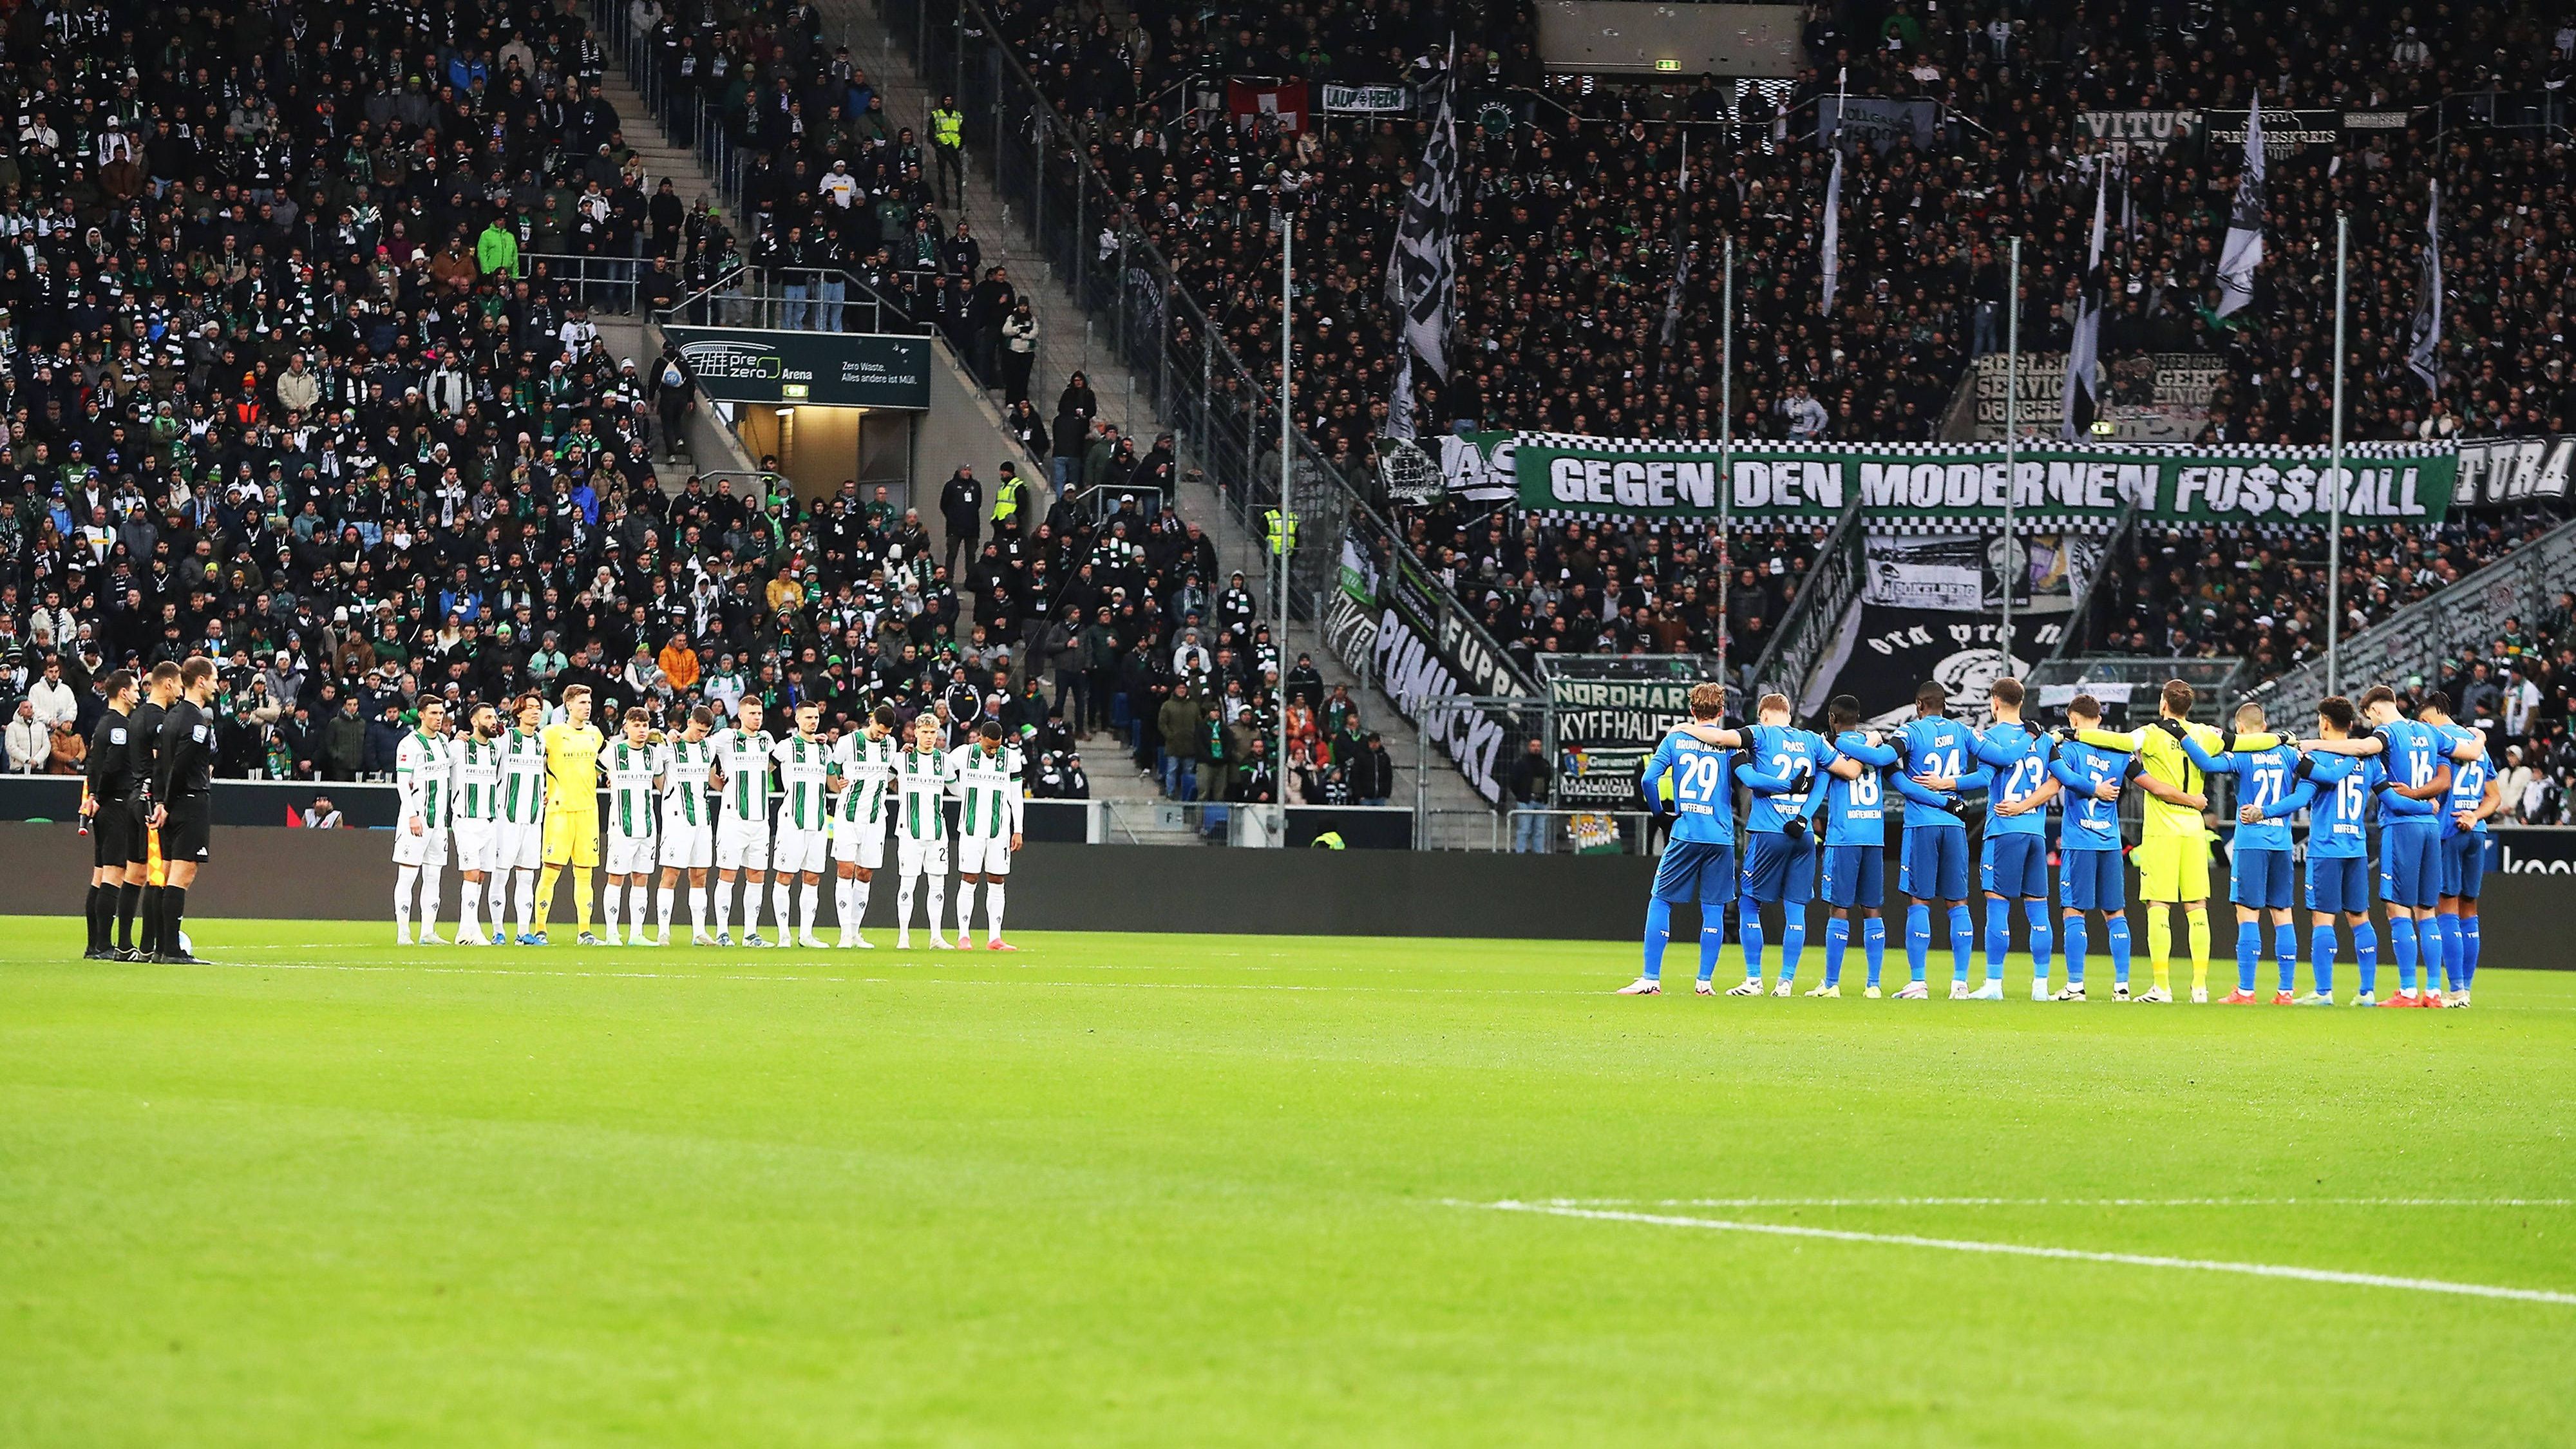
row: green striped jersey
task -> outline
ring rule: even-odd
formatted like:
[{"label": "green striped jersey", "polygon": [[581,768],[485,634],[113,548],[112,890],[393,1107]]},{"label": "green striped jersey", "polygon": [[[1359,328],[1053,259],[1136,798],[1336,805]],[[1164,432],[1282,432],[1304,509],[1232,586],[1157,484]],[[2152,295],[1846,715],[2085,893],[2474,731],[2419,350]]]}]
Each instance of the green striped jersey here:
[{"label": "green striped jersey", "polygon": [[871,740],[862,729],[845,735],[836,746],[834,768],[848,783],[839,797],[837,814],[841,820],[852,823],[881,825],[887,805],[887,795],[900,747],[894,734]]},{"label": "green striped jersey", "polygon": [[664,744],[667,760],[663,797],[664,825],[667,830],[695,829],[709,822],[711,810],[707,800],[709,775],[714,756],[711,738],[693,742],[674,737]]},{"label": "green striped jersey", "polygon": [[823,830],[829,811],[825,782],[832,762],[832,747],[822,739],[797,733],[778,741],[771,752],[777,768],[781,808],[779,828],[812,831]]},{"label": "green striped jersey", "polygon": [[651,839],[656,833],[656,807],[659,791],[655,778],[663,774],[667,764],[662,748],[651,744],[635,745],[620,737],[602,754],[609,789],[608,827],[624,839]]},{"label": "green striped jersey", "polygon": [[499,786],[500,805],[499,818],[506,823],[532,825],[541,821],[547,768],[546,748],[540,735],[511,728],[499,738],[503,773]]},{"label": "green striped jersey", "polygon": [[498,820],[500,811],[500,786],[503,775],[500,740],[479,740],[469,733],[456,740],[450,747],[453,765],[451,778],[456,820],[490,823]]},{"label": "green striped jersey", "polygon": [[1005,839],[1018,829],[1020,817],[1022,758],[1018,749],[1006,746],[989,751],[979,740],[952,751],[948,774],[958,782],[962,803],[959,826],[960,835],[982,839]]},{"label": "green striped jersey", "polygon": [[448,758],[443,742],[417,729],[406,735],[397,750],[396,777],[404,819],[420,818],[428,829],[444,828],[452,813],[452,785]]},{"label": "green striped jersey", "polygon": [[919,841],[939,841],[947,837],[943,808],[949,779],[947,755],[935,749],[927,753],[907,748],[896,757],[894,783],[899,794],[897,829],[904,839]]},{"label": "green striped jersey", "polygon": [[770,755],[771,741],[767,733],[729,728],[713,735],[708,743],[725,780],[719,793],[723,819],[768,825],[771,790]]}]

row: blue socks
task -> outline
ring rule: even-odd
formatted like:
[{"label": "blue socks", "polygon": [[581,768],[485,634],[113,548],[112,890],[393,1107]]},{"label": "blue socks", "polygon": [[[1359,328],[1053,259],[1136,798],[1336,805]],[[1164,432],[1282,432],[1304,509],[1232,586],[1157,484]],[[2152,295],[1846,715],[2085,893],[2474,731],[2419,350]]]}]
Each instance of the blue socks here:
[{"label": "blue socks", "polygon": [[2416,970],[2419,944],[2414,919],[2393,913],[2389,919],[2390,943],[2397,963],[2401,993],[2412,993],[2416,986]]},{"label": "blue socks", "polygon": [[2031,952],[2034,959],[2035,980],[2046,982],[2052,974],[2053,940],[2048,902],[2043,899],[2030,899],[2023,902]]},{"label": "blue socks", "polygon": [[1926,979],[1927,959],[1931,941],[1930,908],[1927,903],[1915,902],[1908,906],[1905,945],[1911,981],[1919,983]]},{"label": "blue socks", "polygon": [[2480,952],[2480,917],[2465,915],[2457,919],[2460,936],[2458,983],[2461,990],[2472,990],[2474,974],[2479,962]]},{"label": "blue socks", "polygon": [[1826,928],[1825,947],[1826,986],[1830,987],[1838,985],[1844,956],[1849,943],[1850,921],[1846,918],[1829,918]]},{"label": "blue socks", "polygon": [[1763,976],[1765,945],[1758,901],[1748,895],[1739,899],[1739,934],[1744,962],[1746,979],[1759,981]]},{"label": "blue socks", "polygon": [[1663,957],[1670,934],[1670,904],[1660,899],[1649,899],[1643,941],[1643,978],[1650,981],[1659,981]]},{"label": "blue socks", "polygon": [[1967,981],[1969,964],[1975,949],[1975,925],[1968,906],[1963,902],[1950,906],[1949,930],[1955,982]]},{"label": "blue socks", "polygon": [[1780,981],[1785,984],[1793,981],[1798,971],[1805,944],[1806,932],[1805,906],[1788,902],[1784,907],[1784,921],[1781,940],[1782,962]]},{"label": "blue socks", "polygon": [[2336,930],[2330,918],[2320,918],[2313,929],[2311,939],[2311,969],[2314,980],[2314,989],[2317,994],[2332,996],[2333,965],[2337,948]]},{"label": "blue socks", "polygon": [[1887,938],[1886,924],[1881,917],[1869,917],[1862,923],[1868,986],[1874,988],[1880,985]]},{"label": "blue socks", "polygon": [[2106,926],[2106,938],[2115,971],[2115,984],[2125,986],[2130,981],[2131,953],[2131,932],[2126,912],[2113,912],[2108,915]]},{"label": "blue socks", "polygon": [[2294,990],[2295,968],[2298,954],[2295,928],[2289,921],[2285,920],[2274,927],[2274,951],[2278,972],[2278,990],[2285,994]]},{"label": "blue socks", "polygon": [[2260,929],[2257,921],[2250,917],[2239,921],[2236,949],[2239,992],[2250,994],[2253,990],[2261,952]]},{"label": "blue socks", "polygon": [[1700,956],[1698,968],[1698,979],[1704,982],[1711,981],[1721,954],[1724,938],[1722,917],[1713,911],[1705,917],[1700,939]]},{"label": "blue socks", "polygon": [[2445,931],[2441,916],[2415,921],[2418,938],[2422,989],[2427,993],[2443,988],[2446,968]]},{"label": "blue socks", "polygon": [[1991,982],[2000,981],[2003,974],[2004,961],[2009,952],[2010,921],[2008,905],[2004,900],[1989,896],[1986,902],[1985,931],[1985,951],[1986,979]]},{"label": "blue socks", "polygon": [[2080,986],[2084,983],[2088,945],[2088,920],[2083,914],[2064,916],[2064,935],[2068,980],[2070,986]]},{"label": "blue socks", "polygon": [[2375,925],[2366,918],[2353,929],[2361,995],[2375,996],[2378,961],[2378,940]]}]

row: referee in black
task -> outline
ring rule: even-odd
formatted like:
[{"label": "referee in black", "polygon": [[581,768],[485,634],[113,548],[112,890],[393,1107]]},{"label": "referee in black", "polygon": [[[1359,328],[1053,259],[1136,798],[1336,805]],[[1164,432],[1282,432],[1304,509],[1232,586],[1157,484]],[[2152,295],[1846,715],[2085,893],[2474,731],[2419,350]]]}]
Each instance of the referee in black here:
[{"label": "referee in black", "polygon": [[167,882],[162,890],[158,942],[152,959],[157,964],[200,964],[181,944],[187,893],[201,864],[208,858],[214,728],[208,708],[215,694],[215,666],[209,658],[193,655],[181,668],[182,698],[168,708],[161,724],[155,755],[153,823],[158,833]]},{"label": "referee in black", "polygon": [[[125,885],[120,904],[119,939],[127,962],[144,962],[158,949],[161,886],[151,881],[156,836],[151,823],[159,732],[169,707],[179,699],[181,668],[175,660],[155,664],[143,686],[143,698],[129,716],[130,835]],[[141,930],[127,945],[126,926],[140,910]]]},{"label": "referee in black", "polygon": [[[88,893],[88,943],[84,959],[121,959],[117,925],[124,896],[133,838],[140,828],[130,805],[131,784],[130,717],[138,699],[134,673],[119,668],[103,681],[107,707],[88,746],[86,787],[80,808],[94,845],[93,880]],[[126,946],[130,948],[132,910],[124,907]]]}]

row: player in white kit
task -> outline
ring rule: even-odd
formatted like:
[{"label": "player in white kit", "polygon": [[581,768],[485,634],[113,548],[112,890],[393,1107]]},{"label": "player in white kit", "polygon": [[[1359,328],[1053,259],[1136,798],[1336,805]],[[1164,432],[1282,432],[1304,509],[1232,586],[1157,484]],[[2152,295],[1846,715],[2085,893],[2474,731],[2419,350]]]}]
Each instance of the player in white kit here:
[{"label": "player in white kit", "polygon": [[[797,704],[793,713],[795,731],[772,747],[780,798],[773,853],[774,903],[779,922],[779,944],[822,948],[826,945],[815,932],[821,897],[820,885],[828,851],[829,798],[827,789],[833,746],[819,736],[820,705],[808,699]],[[801,906],[802,927],[791,932],[790,904]]]},{"label": "player in white kit", "polygon": [[692,708],[678,736],[664,742],[669,755],[663,788],[661,865],[662,871],[658,904],[660,929],[656,944],[668,945],[681,876],[685,870],[690,888],[693,945],[714,945],[716,936],[708,929],[708,870],[713,858],[712,806],[708,798],[714,750],[709,742],[712,714],[704,706]]},{"label": "player in white kit", "polygon": [[461,878],[458,944],[469,946],[499,945],[506,939],[499,925],[501,901],[494,900],[495,921],[487,939],[481,916],[487,881],[493,875],[498,857],[498,833],[503,772],[498,713],[491,705],[478,703],[471,707],[469,727],[451,746],[454,811],[452,838],[454,862]]},{"label": "player in white kit", "polygon": [[762,731],[763,708],[755,696],[740,700],[735,725],[716,733],[711,741],[718,791],[715,857],[720,879],[713,893],[718,945],[733,945],[729,925],[733,884],[749,874],[742,892],[745,946],[767,947],[759,932],[763,893],[770,865],[771,741]]},{"label": "player in white kit", "polygon": [[1004,744],[1000,722],[988,719],[980,726],[976,740],[953,751],[947,772],[956,783],[962,799],[958,832],[960,884],[957,899],[957,945],[961,950],[970,946],[972,912],[976,885],[985,887],[988,950],[1017,950],[1001,937],[1006,883],[1013,854],[1022,844],[1022,752]]},{"label": "player in white kit", "polygon": [[872,949],[860,932],[873,874],[882,864],[890,817],[888,794],[900,748],[895,731],[898,717],[892,705],[879,704],[860,729],[843,736],[834,750],[832,787],[839,791],[831,821],[832,853],[837,873],[835,900],[841,948]]},{"label": "player in white kit", "polygon": [[631,904],[637,944],[643,944],[648,897],[659,852],[658,813],[666,762],[665,748],[650,739],[650,712],[641,706],[629,706],[622,718],[622,735],[602,752],[600,763],[608,781],[608,807],[602,830],[606,881],[601,912],[606,945],[622,945],[619,924],[621,895]]},{"label": "player in white kit", "polygon": [[897,801],[895,828],[898,850],[898,949],[908,949],[911,909],[918,878],[928,876],[928,919],[934,948],[949,949],[943,922],[949,854],[944,810],[949,782],[948,757],[941,743],[942,727],[933,713],[925,711],[915,717],[913,745],[898,754],[893,775]]},{"label": "player in white kit", "polygon": [[421,944],[445,944],[435,928],[439,913],[440,878],[448,858],[450,816],[452,812],[452,771],[443,734],[445,719],[444,703],[433,698],[420,705],[417,728],[403,739],[397,750],[396,777],[399,800],[394,855],[397,870],[394,906],[398,945],[411,945],[412,897],[417,890],[422,923]]},{"label": "player in white kit", "polygon": [[506,906],[515,901],[515,938],[520,945],[534,944],[536,891],[542,859],[547,756],[541,733],[546,705],[541,693],[528,691],[514,701],[512,725],[499,737],[503,771],[493,873],[500,887],[494,896],[492,913],[496,936],[500,933]]}]

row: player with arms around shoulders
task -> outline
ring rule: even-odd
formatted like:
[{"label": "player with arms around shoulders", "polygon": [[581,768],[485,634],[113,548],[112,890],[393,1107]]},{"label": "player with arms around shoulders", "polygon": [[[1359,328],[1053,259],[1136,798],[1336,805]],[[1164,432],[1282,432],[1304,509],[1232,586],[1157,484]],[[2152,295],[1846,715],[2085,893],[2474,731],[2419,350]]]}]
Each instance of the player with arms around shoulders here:
[{"label": "player with arms around shoulders", "polygon": [[1825,798],[1814,786],[1828,750],[1815,734],[1792,726],[1790,702],[1784,694],[1771,693],[1757,701],[1757,723],[1739,733],[1748,757],[1735,774],[1753,797],[1746,821],[1739,901],[1739,933],[1746,974],[1743,982],[1729,989],[1729,995],[1760,995],[1764,984],[1763,904],[1778,904],[1782,913],[1782,970],[1773,995],[1791,996],[1806,937],[1806,917],[1814,886],[1815,846],[1812,823]]},{"label": "player with arms around shoulders", "polygon": [[548,770],[541,872],[536,913],[536,941],[547,941],[547,921],[559,876],[568,868],[572,873],[579,944],[603,945],[592,929],[591,873],[599,864],[599,757],[606,743],[601,730],[591,722],[594,699],[588,685],[567,685],[561,698],[565,718],[543,728],[542,735]]},{"label": "player with arms around shoulders", "polygon": [[1013,854],[1021,848],[1024,805],[1022,779],[1024,766],[1020,750],[1004,743],[1000,721],[987,718],[978,728],[975,739],[953,752],[948,769],[962,796],[958,835],[960,852],[956,942],[959,949],[970,949],[972,908],[976,885],[984,885],[988,950],[1016,951],[1002,936],[1005,887]]},{"label": "player with arms around shoulders", "polygon": [[1952,1000],[1969,998],[1968,970],[1976,939],[1967,902],[1969,873],[1965,818],[1960,795],[1991,785],[1991,773],[1974,759],[1974,738],[1962,723],[1948,717],[1948,689],[1932,680],[1918,686],[1915,717],[1890,736],[1903,762],[1896,786],[1908,803],[1903,822],[1899,883],[1909,899],[1906,939],[1910,981],[1896,999],[1925,999],[1932,906],[1945,906],[1953,965]]},{"label": "player with arms around shoulders", "polygon": [[210,852],[214,729],[209,709],[216,693],[215,666],[210,658],[192,655],[180,668],[181,696],[164,715],[155,749],[154,819],[166,872],[154,961],[160,964],[200,965],[190,950],[183,930],[187,893]]},{"label": "player with arms around shoulders", "polygon": [[731,899],[736,881],[743,880],[744,946],[767,947],[758,929],[771,859],[770,816],[773,742],[763,731],[764,709],[756,695],[740,699],[734,725],[715,734],[710,742],[719,797],[714,854],[719,877],[713,893],[717,945],[734,945],[730,929]]},{"label": "player with arms around shoulders", "polygon": [[2191,762],[2209,776],[2231,775],[2237,782],[2238,825],[2230,847],[2230,897],[2237,916],[2238,986],[2222,1004],[2251,1005],[2259,999],[2254,986],[2260,963],[2262,916],[2270,914],[2279,982],[2272,1004],[2294,1004],[2294,974],[2298,953],[2292,907],[2292,840],[2285,812],[2274,813],[2295,790],[2298,753],[2291,741],[2265,731],[2265,714],[2259,703],[2241,703],[2216,752],[2188,734],[2179,742]]},{"label": "player with arms around shoulders", "polygon": [[400,812],[395,834],[394,856],[397,872],[393,907],[398,946],[412,945],[413,897],[417,894],[421,924],[420,945],[445,944],[435,927],[439,916],[440,879],[449,855],[449,830],[453,796],[453,768],[444,738],[445,708],[443,701],[430,697],[421,703],[415,729],[404,737],[397,750],[395,772]]},{"label": "player with arms around shoulders", "polygon": [[522,945],[539,945],[537,891],[544,841],[544,812],[548,763],[542,732],[547,705],[542,695],[531,689],[513,700],[511,725],[499,738],[502,772],[493,872],[501,887],[492,909],[496,937],[500,934],[506,903],[515,899],[516,939]]},{"label": "player with arms around shoulders", "polygon": [[1640,788],[1650,807],[1673,818],[1670,833],[1658,865],[1647,908],[1643,974],[1618,994],[1659,995],[1662,958],[1669,938],[1671,906],[1696,901],[1702,914],[1699,994],[1714,995],[1711,979],[1723,944],[1723,905],[1736,883],[1733,777],[1741,735],[1718,725],[1724,709],[1724,688],[1712,682],[1694,685],[1687,700],[1693,723],[1668,733],[1651,756],[1640,776]]},{"label": "player with arms around shoulders", "polygon": [[1861,731],[1859,700],[1849,694],[1836,696],[1827,705],[1828,725],[1835,732],[1825,770],[1825,839],[1822,851],[1822,889],[1830,914],[1826,930],[1826,979],[1809,996],[1838,997],[1842,964],[1849,944],[1852,912],[1861,913],[1867,970],[1865,997],[1879,999],[1886,935],[1883,918],[1886,770],[1898,763],[1897,753],[1875,732]]},{"label": "player with arms around shoulders", "polygon": [[[773,853],[774,903],[779,923],[779,944],[821,949],[825,944],[815,930],[821,901],[820,884],[828,853],[829,798],[827,788],[833,747],[818,734],[821,706],[808,698],[793,706],[794,731],[771,748],[781,797]],[[802,929],[792,928],[791,904],[801,905]]]},{"label": "player with arms around shoulders", "polygon": [[2010,902],[2019,901],[2026,919],[2034,972],[2030,998],[2047,1001],[2053,960],[2047,873],[2047,806],[2062,790],[2048,768],[2056,740],[2022,718],[2025,686],[2015,677],[1996,679],[1990,690],[1991,724],[1972,744],[1973,755],[1991,771],[1990,804],[1985,841],[1985,982],[1969,999],[2001,1001],[2003,968],[2010,947]]},{"label": "player with arms around shoulders", "polygon": [[943,728],[935,714],[926,709],[914,718],[911,745],[898,754],[893,779],[898,801],[895,825],[898,850],[897,949],[909,949],[911,912],[917,880],[928,877],[928,919],[934,948],[952,948],[944,933],[944,912],[949,853],[944,809],[950,778],[950,758],[942,743]]},{"label": "player with arms around shoulders", "polygon": [[[2374,1005],[2379,943],[2369,912],[2369,846],[2366,815],[2383,775],[2377,759],[2314,751],[2299,755],[2291,798],[2267,808],[2265,815],[2285,818],[2305,808],[2311,817],[2306,854],[2306,903],[2313,919],[2309,954],[2313,990],[2294,1004],[2333,1005],[2337,920],[2350,924],[2361,985],[2356,1005]],[[2321,740],[2342,740],[2350,737],[2359,719],[2352,702],[2336,695],[2320,702],[2317,721]]]},{"label": "player with arms around shoulders", "polygon": [[130,948],[131,910],[124,907],[128,865],[138,827],[127,802],[132,789],[131,715],[141,697],[132,671],[113,670],[102,684],[107,707],[96,727],[86,755],[86,776],[80,810],[93,844],[93,869],[87,897],[88,934],[84,960],[119,959],[120,915]]},{"label": "player with arms around shoulders", "polygon": [[859,728],[844,735],[834,747],[830,787],[838,792],[831,817],[831,848],[836,870],[835,901],[841,948],[874,949],[861,930],[874,872],[882,867],[891,816],[888,794],[900,746],[896,737],[897,712],[891,704],[879,703]]},{"label": "player with arms around shoulders", "polygon": [[[2447,695],[2437,690],[2426,698],[2418,718],[2446,735],[2454,742],[2451,784],[2439,832],[2442,880],[2435,924],[2441,935],[2447,990],[2442,1003],[2451,1008],[2466,1008],[2480,952],[2478,901],[2481,889],[2488,819],[2502,807],[2502,791],[2486,751],[2483,732],[2458,722],[2449,715]],[[2475,757],[2462,756],[2461,746],[2475,746]]]},{"label": "player with arms around shoulders", "polygon": [[2132,750],[2108,750],[2084,743],[2080,735],[2101,730],[2102,708],[2091,694],[2079,694],[2066,705],[2067,725],[2048,765],[2065,801],[2060,836],[2060,897],[2068,984],[2052,999],[2077,1002],[2087,1000],[2085,976],[2089,949],[2088,913],[2100,913],[2114,970],[2114,1001],[2130,999],[2131,938],[2126,913],[2123,843],[2117,803],[2129,779],[2142,769]]},{"label": "player with arms around shoulders", "polygon": [[601,913],[605,945],[624,945],[620,929],[620,896],[632,904],[634,944],[644,945],[648,898],[659,853],[658,810],[662,784],[669,770],[666,748],[651,739],[651,713],[639,704],[624,711],[620,737],[606,748],[602,757],[609,793],[609,811],[604,839],[606,880]]},{"label": "player with arms around shoulders", "polygon": [[[2392,687],[2376,684],[2358,701],[2368,728],[2345,739],[2300,741],[2302,750],[2379,759],[2384,777],[2377,787],[2382,825],[2379,894],[2387,906],[2390,941],[2399,969],[2399,990],[2382,1005],[2409,1008],[2439,1006],[2443,938],[2435,919],[2442,883],[2440,845],[2441,808],[2452,787],[2452,760],[2482,756],[2483,743],[2463,743],[2432,725],[2403,717]],[[2419,954],[2426,974],[2421,995],[2415,981]]]},{"label": "player with arms around shoulders", "polygon": [[494,878],[499,858],[500,811],[505,775],[498,713],[490,704],[471,705],[467,730],[448,744],[452,768],[450,792],[453,803],[452,852],[461,880],[458,944],[476,947],[501,944],[507,939],[500,926],[502,900],[493,898],[494,920],[488,939],[480,918],[488,881]]},{"label": "player with arms around shoulders", "polygon": [[2143,767],[2131,778],[2149,798],[2144,805],[2141,841],[2135,854],[2141,877],[2141,895],[2148,908],[2148,939],[2154,982],[2136,1001],[2170,1004],[2171,909],[2182,908],[2194,969],[2193,1001],[2205,1003],[2210,934],[2206,911],[2209,888],[2209,832],[2201,814],[2207,803],[2202,772],[2180,748],[2183,738],[2197,737],[2205,749],[2221,740],[2218,730],[2188,721],[2197,693],[2187,681],[2171,679],[2161,688],[2158,720],[2133,734],[2092,729],[2078,733],[2078,741],[2101,749],[2134,751]]},{"label": "player with arms around shoulders", "polygon": [[665,741],[666,760],[662,801],[661,881],[658,896],[659,931],[655,945],[668,945],[679,885],[685,872],[690,888],[693,945],[716,945],[715,935],[708,930],[708,871],[713,858],[713,818],[707,795],[712,776],[713,750],[708,737],[713,720],[711,710],[703,706],[692,708],[676,738]]}]

